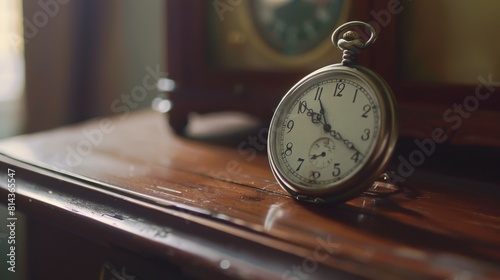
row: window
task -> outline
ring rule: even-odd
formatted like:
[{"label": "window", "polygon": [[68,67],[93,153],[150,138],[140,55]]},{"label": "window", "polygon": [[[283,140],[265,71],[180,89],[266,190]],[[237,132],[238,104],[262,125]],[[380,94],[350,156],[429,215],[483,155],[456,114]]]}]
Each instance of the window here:
[{"label": "window", "polygon": [[0,1],[0,93],[0,138],[11,136],[21,132],[23,113],[22,99],[24,87],[24,52],[22,12],[22,0],[7,0],[5,1]]}]

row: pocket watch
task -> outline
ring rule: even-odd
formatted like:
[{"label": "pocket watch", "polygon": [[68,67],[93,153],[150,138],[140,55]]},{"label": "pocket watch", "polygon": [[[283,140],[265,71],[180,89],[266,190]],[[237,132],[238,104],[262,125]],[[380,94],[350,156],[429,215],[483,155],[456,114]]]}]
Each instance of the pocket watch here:
[{"label": "pocket watch", "polygon": [[[325,66],[304,77],[287,92],[276,108],[269,127],[268,154],[271,169],[279,184],[297,200],[316,203],[339,203],[350,199],[369,189],[383,172],[393,152],[398,133],[398,125],[395,100],[392,91],[385,81],[376,73],[362,66],[356,64],[356,57],[360,51],[374,43],[377,37],[375,29],[369,24],[358,21],[344,23],[332,33],[332,43],[343,51],[342,63]],[[369,36],[365,41],[355,30],[366,30]]]}]

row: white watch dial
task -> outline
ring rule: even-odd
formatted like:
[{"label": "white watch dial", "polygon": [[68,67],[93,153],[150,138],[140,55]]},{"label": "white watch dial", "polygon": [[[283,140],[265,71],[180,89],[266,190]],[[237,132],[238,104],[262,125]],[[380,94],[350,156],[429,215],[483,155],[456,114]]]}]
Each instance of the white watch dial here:
[{"label": "white watch dial", "polygon": [[359,170],[373,151],[380,132],[380,117],[379,102],[371,88],[366,84],[354,77],[339,75],[335,78],[314,81],[302,90],[298,89],[282,106],[275,146],[278,153],[277,163],[281,170],[285,170],[283,177],[300,187],[319,188],[337,183],[347,179]]}]

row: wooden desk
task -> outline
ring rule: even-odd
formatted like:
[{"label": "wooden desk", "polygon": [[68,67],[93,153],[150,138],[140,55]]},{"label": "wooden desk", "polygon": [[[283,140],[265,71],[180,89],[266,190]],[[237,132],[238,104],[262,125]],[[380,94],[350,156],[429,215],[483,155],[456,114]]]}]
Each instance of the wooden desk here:
[{"label": "wooden desk", "polygon": [[[26,214],[28,225],[28,265],[29,275],[35,279],[95,279],[99,277],[131,279],[133,275],[143,279],[177,279],[194,278],[217,279],[235,278],[248,279],[345,279],[350,278],[399,279],[500,279],[500,183],[494,176],[482,176],[483,168],[470,169],[476,176],[452,169],[440,169],[439,161],[431,161],[420,167],[403,183],[399,184],[400,191],[387,196],[363,195],[342,205],[331,207],[305,205],[297,203],[277,185],[270,171],[265,154],[254,152],[262,148],[261,134],[248,135],[236,148],[217,146],[174,136],[168,128],[163,115],[147,111],[113,118],[93,121],[81,125],[9,139],[0,143],[0,186],[2,203],[7,204],[8,168],[15,170],[16,188],[16,211]],[[433,158],[446,157],[438,153]]]}]

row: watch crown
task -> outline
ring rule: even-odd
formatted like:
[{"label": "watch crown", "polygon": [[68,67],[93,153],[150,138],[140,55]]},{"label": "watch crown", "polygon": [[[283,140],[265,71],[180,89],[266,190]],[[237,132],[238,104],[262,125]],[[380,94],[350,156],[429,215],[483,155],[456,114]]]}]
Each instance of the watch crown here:
[{"label": "watch crown", "polygon": [[342,35],[342,38],[349,41],[357,39],[361,38],[360,37],[358,33],[354,31],[351,30],[346,32]]},{"label": "watch crown", "polygon": [[[344,65],[348,65],[355,64],[357,54],[361,52],[361,50],[373,44],[377,37],[377,34],[374,28],[369,24],[363,22],[357,21],[353,21],[344,24],[340,26],[333,32],[332,37],[332,41],[335,46],[343,50],[342,63]],[[354,31],[348,29],[355,26],[363,27],[370,32],[370,38],[365,42],[360,38],[359,34]]]}]

